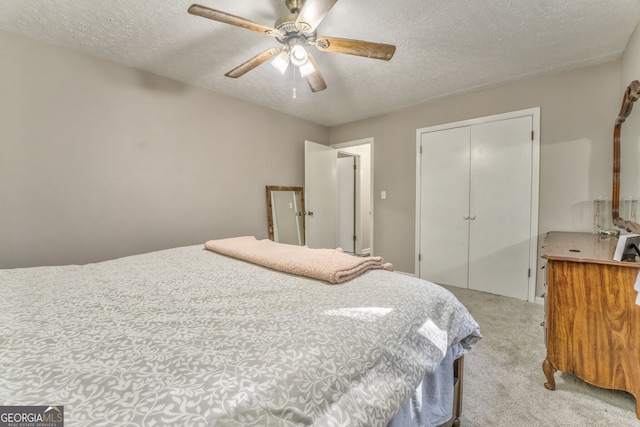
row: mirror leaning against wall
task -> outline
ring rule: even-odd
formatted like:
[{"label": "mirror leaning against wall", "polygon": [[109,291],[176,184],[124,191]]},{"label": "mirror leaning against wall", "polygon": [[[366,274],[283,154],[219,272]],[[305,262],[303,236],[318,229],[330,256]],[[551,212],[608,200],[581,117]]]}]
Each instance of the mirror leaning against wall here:
[{"label": "mirror leaning against wall", "polygon": [[[632,233],[640,233],[640,225],[637,218],[637,204],[640,187],[640,169],[638,165],[640,161],[640,113],[631,114],[635,103],[640,96],[640,81],[634,80],[627,87],[623,96],[620,112],[615,121],[613,143],[614,147],[613,164],[612,219],[614,226]],[[625,124],[623,133],[622,130],[623,124]]]},{"label": "mirror leaning against wall", "polygon": [[290,186],[266,186],[267,214],[269,239],[281,243],[297,245],[301,246],[305,245],[305,218],[303,188]]}]

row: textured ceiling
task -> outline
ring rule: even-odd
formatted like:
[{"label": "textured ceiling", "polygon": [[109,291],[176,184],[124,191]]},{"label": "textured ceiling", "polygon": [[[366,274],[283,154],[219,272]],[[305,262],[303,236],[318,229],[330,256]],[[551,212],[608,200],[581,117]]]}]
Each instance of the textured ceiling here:
[{"label": "textured ceiling", "polygon": [[[319,36],[342,37],[397,45],[396,55],[389,62],[314,50],[314,56],[328,86],[327,90],[313,94],[299,77],[295,80],[297,99],[292,98],[294,78],[291,72],[283,76],[266,63],[238,79],[226,78],[224,74],[263,50],[279,45],[275,39],[261,34],[188,14],[192,0],[1,0],[0,5],[0,28],[181,81],[329,126],[337,125],[385,113],[452,94],[523,78],[615,59],[622,53],[640,18],[640,0],[405,0],[401,2],[376,0],[339,0],[316,30]],[[200,4],[246,18],[272,27],[276,18],[288,12],[282,0],[197,0]]]}]

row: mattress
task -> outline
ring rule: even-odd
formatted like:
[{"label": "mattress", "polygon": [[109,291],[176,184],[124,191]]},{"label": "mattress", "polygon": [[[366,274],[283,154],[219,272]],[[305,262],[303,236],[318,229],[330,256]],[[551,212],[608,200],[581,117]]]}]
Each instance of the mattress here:
[{"label": "mattress", "polygon": [[400,410],[426,374],[435,373],[448,352],[455,358],[468,352],[480,337],[479,327],[463,305],[444,288],[417,278],[377,269],[338,285],[278,272],[208,251],[198,244],[92,264],[0,270],[0,316],[3,326],[0,330],[0,405],[63,405],[67,425],[128,425],[383,426]]}]

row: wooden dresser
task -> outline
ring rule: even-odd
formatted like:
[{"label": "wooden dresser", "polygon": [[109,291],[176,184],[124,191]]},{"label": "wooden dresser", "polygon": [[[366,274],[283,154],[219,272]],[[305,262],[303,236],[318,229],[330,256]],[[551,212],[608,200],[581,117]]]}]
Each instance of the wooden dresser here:
[{"label": "wooden dresser", "polygon": [[636,415],[640,419],[640,343],[640,307],[636,303],[635,281],[640,269],[640,263],[612,261],[617,239],[604,237],[595,234],[567,232],[549,232],[545,238],[542,250],[542,257],[547,259],[547,286],[545,304],[545,315],[547,356],[542,365],[547,381],[544,386],[551,391],[555,389],[554,374],[556,370],[570,373],[596,386],[627,391],[636,398]]}]

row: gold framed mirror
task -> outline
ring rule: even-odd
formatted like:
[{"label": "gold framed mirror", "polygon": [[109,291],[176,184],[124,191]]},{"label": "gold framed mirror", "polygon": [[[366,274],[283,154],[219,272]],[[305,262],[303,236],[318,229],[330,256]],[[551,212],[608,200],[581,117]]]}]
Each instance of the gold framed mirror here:
[{"label": "gold framed mirror", "polygon": [[267,214],[269,239],[282,243],[305,246],[305,221],[304,198],[303,187],[285,186],[266,186]]},{"label": "gold framed mirror", "polygon": [[[621,176],[621,132],[622,125],[630,115],[634,104],[640,96],[640,81],[634,80],[629,85],[625,91],[622,102],[620,112],[615,121],[613,143],[614,148],[613,161],[613,180],[612,203],[612,218],[613,224],[617,227],[633,233],[640,233],[640,225],[630,217],[624,218],[621,214],[620,210]],[[633,137],[624,138],[630,140],[629,144],[634,144]],[[637,162],[633,159],[633,169],[637,169]],[[635,147],[635,150],[640,149],[640,147]]]}]

